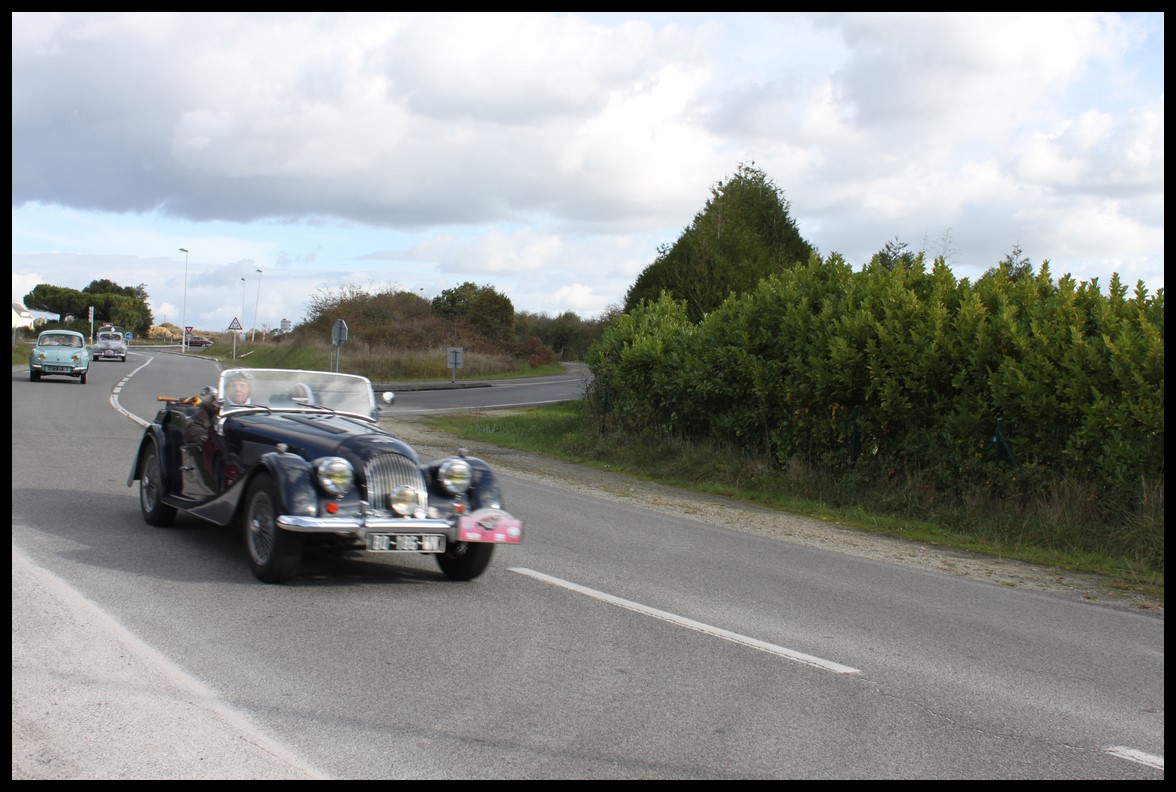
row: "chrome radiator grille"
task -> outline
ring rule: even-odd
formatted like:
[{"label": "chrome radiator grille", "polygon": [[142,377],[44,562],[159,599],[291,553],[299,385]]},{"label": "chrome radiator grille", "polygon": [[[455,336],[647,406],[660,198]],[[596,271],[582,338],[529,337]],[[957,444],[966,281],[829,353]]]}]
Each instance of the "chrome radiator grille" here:
[{"label": "chrome radiator grille", "polygon": [[367,502],[372,506],[379,509],[388,509],[388,497],[398,486],[407,485],[414,487],[418,493],[418,503],[423,506],[427,506],[427,494],[426,483],[420,469],[409,459],[399,454],[385,454],[373,458],[366,464],[365,473],[367,485]]}]

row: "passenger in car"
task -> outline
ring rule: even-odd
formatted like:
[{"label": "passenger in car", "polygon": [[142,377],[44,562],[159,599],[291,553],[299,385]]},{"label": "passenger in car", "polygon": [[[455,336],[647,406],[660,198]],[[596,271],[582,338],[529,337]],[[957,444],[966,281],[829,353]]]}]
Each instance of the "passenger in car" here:
[{"label": "passenger in car", "polygon": [[287,394],[290,399],[296,402],[306,404],[318,404],[311,389],[306,383],[296,383]]}]

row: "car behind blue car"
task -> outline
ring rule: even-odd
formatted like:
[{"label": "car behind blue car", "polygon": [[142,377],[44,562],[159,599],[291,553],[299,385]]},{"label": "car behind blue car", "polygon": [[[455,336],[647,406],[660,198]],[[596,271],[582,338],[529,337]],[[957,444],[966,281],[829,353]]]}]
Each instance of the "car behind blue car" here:
[{"label": "car behind blue car", "polygon": [[115,330],[104,330],[97,332],[97,339],[94,346],[93,360],[117,360],[125,363],[128,353],[128,344],[122,332]]}]

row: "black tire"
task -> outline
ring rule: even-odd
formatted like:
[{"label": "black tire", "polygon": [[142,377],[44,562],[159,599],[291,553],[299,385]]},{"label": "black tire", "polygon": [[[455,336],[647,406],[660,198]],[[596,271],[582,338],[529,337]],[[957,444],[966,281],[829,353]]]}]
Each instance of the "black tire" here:
[{"label": "black tire", "polygon": [[177,511],[174,507],[166,505],[163,501],[162,465],[158,448],[154,442],[149,442],[143,450],[140,461],[139,492],[139,501],[144,521],[153,526],[164,527],[171,525],[174,521]]},{"label": "black tire", "polygon": [[79,378],[80,384],[85,385],[87,381],[88,371],[82,373]]},{"label": "black tire", "polygon": [[445,576],[452,580],[463,581],[471,580],[481,575],[489,565],[494,549],[494,544],[483,543],[459,542],[448,546],[445,552],[435,556],[438,564]]},{"label": "black tire", "polygon": [[243,524],[246,547],[252,571],[259,580],[268,583],[283,583],[298,574],[304,545],[303,534],[282,530],[276,523],[280,501],[276,488],[269,475],[262,473],[249,486],[244,505]]},{"label": "black tire", "polygon": [[30,382],[38,382],[41,380],[41,376],[40,372],[34,371],[30,371]]}]

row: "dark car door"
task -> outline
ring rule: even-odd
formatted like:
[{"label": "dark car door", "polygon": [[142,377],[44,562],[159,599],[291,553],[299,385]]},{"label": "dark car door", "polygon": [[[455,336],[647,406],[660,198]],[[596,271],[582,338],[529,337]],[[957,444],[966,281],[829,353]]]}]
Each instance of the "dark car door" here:
[{"label": "dark car door", "polygon": [[221,457],[219,438],[214,432],[209,437],[201,442],[183,444],[181,448],[182,493],[184,497],[200,501],[214,497],[220,490],[218,479],[219,467],[218,461]]}]

